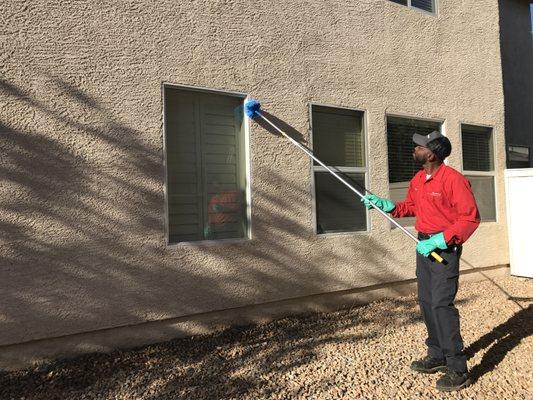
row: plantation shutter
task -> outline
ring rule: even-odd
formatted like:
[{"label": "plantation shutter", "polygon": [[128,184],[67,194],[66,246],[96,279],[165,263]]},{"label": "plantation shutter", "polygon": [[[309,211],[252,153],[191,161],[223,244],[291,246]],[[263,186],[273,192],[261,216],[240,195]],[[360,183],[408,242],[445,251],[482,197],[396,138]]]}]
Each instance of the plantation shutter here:
[{"label": "plantation shutter", "polygon": [[201,168],[202,162],[200,136],[200,116],[199,103],[192,95],[184,96],[178,91],[167,89],[165,93],[166,111],[166,142],[167,176],[169,235],[172,242],[201,240],[203,226],[202,187]]},{"label": "plantation shutter", "polygon": [[204,213],[205,239],[217,239],[238,238],[244,235],[245,210],[244,203],[244,195],[245,177],[240,166],[244,165],[244,154],[241,142],[242,136],[242,108],[238,99],[219,96],[210,96],[202,104],[203,117],[202,136],[202,143],[204,150],[203,164],[204,196]]},{"label": "plantation shutter", "polygon": [[244,236],[246,220],[244,156],[242,102],[239,98],[224,95],[203,93],[166,87],[165,93],[166,119],[167,188],[168,194],[168,226],[169,242],[175,242],[236,238]]}]

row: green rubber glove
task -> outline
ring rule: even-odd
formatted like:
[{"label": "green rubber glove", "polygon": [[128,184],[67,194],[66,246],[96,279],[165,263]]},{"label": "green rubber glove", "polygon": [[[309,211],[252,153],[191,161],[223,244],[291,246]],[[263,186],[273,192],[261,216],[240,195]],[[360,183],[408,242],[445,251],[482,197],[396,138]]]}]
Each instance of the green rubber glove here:
[{"label": "green rubber glove", "polygon": [[377,207],[384,211],[389,213],[390,212],[395,209],[395,203],[390,200],[383,198],[378,197],[378,196],[371,194],[369,194],[361,198],[361,202],[363,202],[365,206],[369,209],[373,208],[373,206],[370,202],[374,203]]},{"label": "green rubber glove", "polygon": [[422,255],[428,257],[434,250],[438,248],[444,250],[448,247],[445,240],[443,232],[441,232],[432,236],[428,239],[420,241],[416,246],[416,250]]}]

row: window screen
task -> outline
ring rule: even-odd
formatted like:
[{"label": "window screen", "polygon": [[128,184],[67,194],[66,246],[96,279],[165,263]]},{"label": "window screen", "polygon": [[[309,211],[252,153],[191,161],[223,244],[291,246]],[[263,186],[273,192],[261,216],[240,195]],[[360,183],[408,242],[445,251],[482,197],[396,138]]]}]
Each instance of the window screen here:
[{"label": "window screen", "polygon": [[[358,111],[313,105],[311,109],[312,115],[312,134],[314,154],[327,165],[335,168],[343,177],[357,188],[357,184],[364,186],[366,177],[365,147],[363,125],[363,113]],[[366,210],[355,194],[348,189],[327,171],[315,162],[313,166],[315,193],[316,227],[317,233],[363,231],[367,229]]]},{"label": "window screen", "polygon": [[247,229],[245,191],[246,184],[242,99],[231,96],[165,87],[165,130],[167,183],[168,243],[190,241],[241,238],[245,236]]},{"label": "window screen", "polygon": [[493,138],[492,129],[487,127],[483,127],[465,124],[461,126],[463,161],[463,170],[466,171],[465,176],[469,179],[478,207],[482,221],[496,221],[495,193],[494,160],[492,140]]}]

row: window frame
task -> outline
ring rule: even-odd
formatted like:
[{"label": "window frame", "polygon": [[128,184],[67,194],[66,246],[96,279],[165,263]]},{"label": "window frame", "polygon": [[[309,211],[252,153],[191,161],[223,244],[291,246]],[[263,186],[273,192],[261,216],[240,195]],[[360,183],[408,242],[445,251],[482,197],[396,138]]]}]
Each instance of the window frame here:
[{"label": "window frame", "polygon": [[434,11],[432,12],[427,11],[412,5],[412,0],[406,0],[407,4],[406,5],[398,3],[394,1],[390,0],[387,0],[391,3],[393,3],[399,6],[404,7],[411,9],[417,10],[419,12],[429,15],[437,17],[439,14],[439,0],[432,0],[433,2]]},{"label": "window frame", "polygon": [[[516,147],[527,148],[528,150],[528,157],[529,167],[526,168],[532,168],[533,166],[533,161],[532,146],[524,145],[520,145],[508,143],[506,145],[507,169],[511,169],[509,166],[509,159],[510,147]],[[514,169],[523,169],[521,168],[511,168]]]},{"label": "window frame", "polygon": [[[447,137],[446,128],[446,119],[442,118],[428,117],[415,117],[410,114],[398,113],[391,112],[393,113],[385,113],[384,120],[384,126],[385,128],[384,133],[385,143],[387,150],[386,172],[387,176],[387,192],[390,199],[391,188],[391,184],[389,181],[389,169],[388,136],[388,132],[387,128],[388,124],[388,117],[398,118],[409,119],[439,123],[440,125],[440,132],[442,135]],[[409,229],[414,230],[416,225],[402,225],[405,229]],[[392,231],[398,228],[393,224],[389,222],[389,230]],[[444,160],[445,165],[449,165],[449,157]],[[413,150],[415,146],[413,142]],[[412,216],[407,218],[413,218]]]},{"label": "window frame", "polygon": [[167,162],[167,135],[166,106],[165,89],[170,88],[207,94],[225,95],[241,99],[243,103],[248,98],[248,94],[241,92],[179,84],[162,81],[161,86],[162,137],[163,159],[162,157],[163,165],[164,217],[164,227],[165,243],[166,247],[179,247],[188,246],[197,247],[248,242],[252,240],[251,183],[250,152],[250,123],[243,113],[244,143],[244,164],[245,184],[246,227],[243,238],[214,239],[193,241],[174,242],[170,242],[169,217],[169,209],[168,180],[169,176]]},{"label": "window frame", "polygon": [[[468,175],[477,176],[492,176],[494,181],[494,195],[495,219],[486,221],[480,220],[480,223],[485,224],[498,224],[500,220],[499,209],[499,202],[497,194],[499,191],[499,186],[498,181],[496,178],[496,161],[498,160],[495,130],[494,126],[486,124],[461,121],[459,123],[459,137],[461,149],[460,159],[461,173],[467,178]],[[491,129],[492,153],[493,171],[477,171],[465,170],[463,166],[464,155],[463,152],[463,125],[468,125],[481,128],[487,128]]]},{"label": "window frame", "polygon": [[[367,110],[362,108],[334,105],[317,102],[308,102],[309,128],[309,145],[314,155],[313,138],[313,106],[353,111],[362,113],[362,125],[363,133],[362,137],[364,141],[364,150],[363,154],[365,161],[365,167],[345,167],[327,166],[342,172],[364,174],[364,181],[365,189],[369,184],[369,177],[370,173],[369,162],[368,133]],[[371,231],[371,215],[368,209],[365,210],[366,226],[366,230],[338,232],[333,232],[319,233],[317,229],[318,220],[317,215],[315,172],[328,172],[325,168],[319,165],[315,166],[312,159],[310,157],[310,186],[312,201],[312,216],[313,234],[317,237],[325,237],[351,235],[368,235]],[[357,200],[357,196],[354,192],[354,199]]]}]

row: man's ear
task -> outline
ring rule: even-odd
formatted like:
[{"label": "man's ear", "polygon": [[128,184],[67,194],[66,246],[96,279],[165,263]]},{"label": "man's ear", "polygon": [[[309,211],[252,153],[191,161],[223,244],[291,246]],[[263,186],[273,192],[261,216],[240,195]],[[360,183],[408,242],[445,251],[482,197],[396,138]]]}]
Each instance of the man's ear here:
[{"label": "man's ear", "polygon": [[430,162],[434,162],[438,160],[438,157],[431,151],[430,151],[427,157],[427,161]]}]

